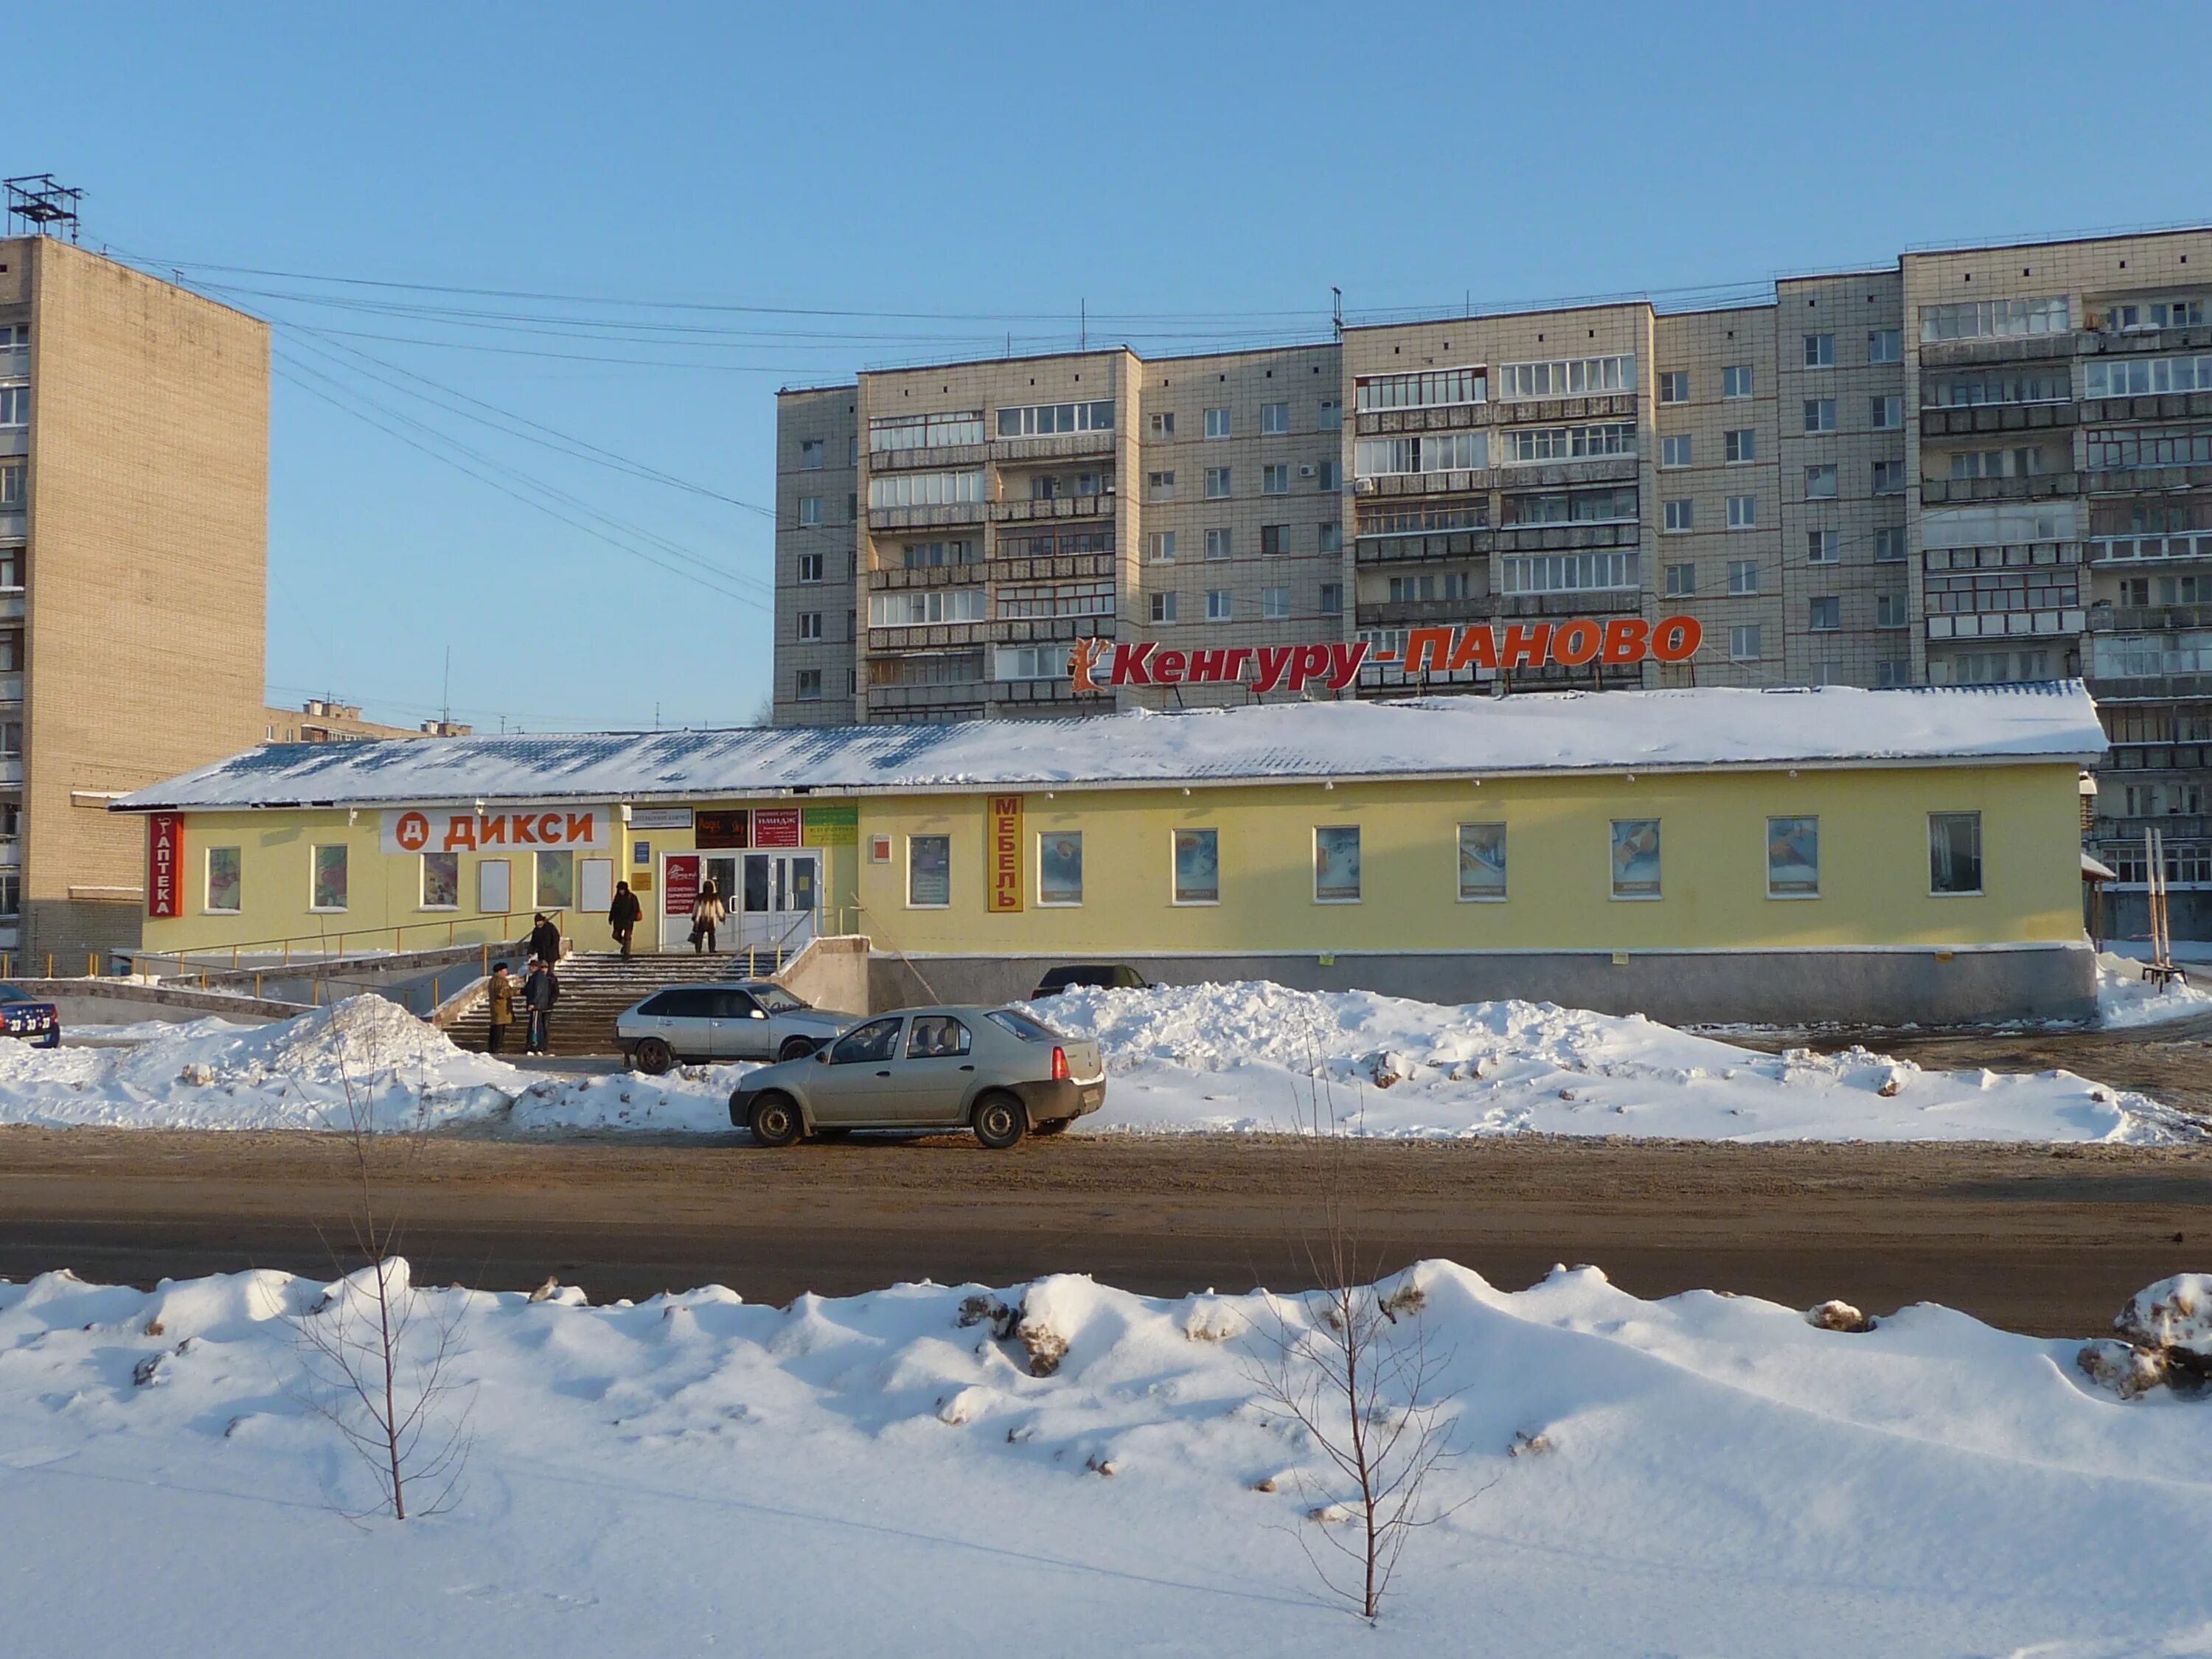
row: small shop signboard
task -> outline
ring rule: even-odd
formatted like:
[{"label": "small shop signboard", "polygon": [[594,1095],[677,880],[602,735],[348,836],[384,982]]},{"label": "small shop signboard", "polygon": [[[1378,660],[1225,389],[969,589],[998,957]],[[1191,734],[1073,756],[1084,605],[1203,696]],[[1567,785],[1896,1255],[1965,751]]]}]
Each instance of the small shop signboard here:
[{"label": "small shop signboard", "polygon": [[702,860],[695,854],[671,854],[665,862],[664,914],[672,917],[689,916],[693,913],[700,886]]},{"label": "small shop signboard", "polygon": [[149,864],[146,890],[149,918],[175,918],[183,915],[181,871],[184,847],[184,822],[181,814],[155,813],[149,816]]},{"label": "small shop signboard", "polygon": [[1023,836],[1023,797],[1017,795],[994,796],[990,799],[987,864],[988,877],[988,910],[994,914],[1020,913],[1024,908]]},{"label": "small shop signboard", "polygon": [[799,807],[756,809],[751,812],[753,846],[761,848],[795,848],[802,844],[802,812]]}]

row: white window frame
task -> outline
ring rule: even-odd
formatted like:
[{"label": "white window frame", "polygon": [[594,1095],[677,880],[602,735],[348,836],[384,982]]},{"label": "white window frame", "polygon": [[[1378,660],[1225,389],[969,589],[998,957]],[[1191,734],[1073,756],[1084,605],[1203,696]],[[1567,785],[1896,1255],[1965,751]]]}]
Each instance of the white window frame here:
[{"label": "white window frame", "polygon": [[1694,532],[1694,498],[1679,498],[1662,501],[1662,534],[1686,534]]},{"label": "white window frame", "polygon": [[1261,588],[1261,621],[1288,621],[1291,617],[1291,588],[1286,585],[1273,585]]},{"label": "white window frame", "polygon": [[1754,364],[1725,365],[1723,369],[1723,400],[1750,399],[1754,394]]},{"label": "white window frame", "polygon": [[1688,403],[1691,399],[1689,371],[1662,371],[1659,375],[1658,402],[1662,404]]},{"label": "white window frame", "polygon": [[1833,368],[1836,363],[1835,337],[1832,332],[1803,334],[1803,367],[1809,369]]},{"label": "white window frame", "polygon": [[[1079,830],[1041,830],[1036,831],[1036,902],[1039,908],[1083,908],[1087,884],[1087,855],[1083,845],[1084,833]],[[1043,847],[1047,839],[1070,839],[1075,840],[1080,874],[1075,898],[1048,898],[1045,896]]]},{"label": "white window frame", "polygon": [[1177,621],[1177,595],[1173,590],[1152,593],[1148,597],[1148,617],[1152,626],[1174,626]]},{"label": "white window frame", "polygon": [[[911,910],[948,910],[952,908],[953,878],[951,867],[952,837],[949,832],[924,835],[908,834],[906,837],[905,872],[902,889],[906,908]],[[945,899],[933,902],[917,902],[914,897],[915,854],[916,843],[927,841],[942,841],[945,847]]]},{"label": "white window frame", "polygon": [[1692,434],[1662,435],[1661,440],[1660,466],[1663,471],[1690,467],[1692,464],[1694,447]]},{"label": "white window frame", "polygon": [[[1729,660],[1732,662],[1755,662],[1763,660],[1763,638],[1760,623],[1732,624],[1729,629]],[[1747,653],[1741,649],[1745,635],[1748,635],[1753,648]]]},{"label": "white window frame", "polygon": [[1840,563],[1840,533],[1835,529],[1809,529],[1807,532],[1807,563],[1825,566]]},{"label": "white window frame", "polygon": [[1231,438],[1233,434],[1233,422],[1231,410],[1229,406],[1208,407],[1204,411],[1204,438],[1207,441],[1220,441]]},{"label": "white window frame", "polygon": [[1233,621],[1233,589],[1222,588],[1206,590],[1206,614],[1205,620],[1209,624],[1228,623]]},{"label": "white window frame", "polygon": [[1729,561],[1728,592],[1733,596],[1753,596],[1759,593],[1759,562],[1755,559]]},{"label": "white window frame", "polygon": [[1756,494],[1731,495],[1727,498],[1728,529],[1731,532],[1752,531],[1758,529],[1757,502]]},{"label": "white window frame", "polygon": [[[1357,905],[1364,900],[1364,851],[1359,824],[1340,824],[1315,825],[1311,832],[1310,867],[1311,872],[1310,901],[1316,905]],[[1360,858],[1360,890],[1348,896],[1322,896],[1320,886],[1321,860],[1320,854],[1321,837],[1326,832],[1346,832],[1352,834],[1356,854]]]},{"label": "white window frame", "polygon": [[1170,530],[1150,532],[1148,545],[1149,562],[1158,564],[1176,562],[1176,532]]},{"label": "white window frame", "polygon": [[1261,429],[1262,435],[1287,435],[1290,431],[1290,404],[1286,400],[1265,404],[1261,407]]},{"label": "white window frame", "polygon": [[[1171,908],[1197,908],[1217,907],[1222,902],[1220,896],[1222,876],[1219,846],[1220,836],[1218,826],[1186,826],[1168,830],[1169,848],[1168,871],[1170,882],[1170,901]],[[1176,865],[1176,837],[1177,834],[1206,834],[1213,836],[1214,859],[1216,875],[1212,898],[1186,898],[1181,896]]]},{"label": "white window frame", "polygon": [[1205,475],[1205,499],[1219,500],[1231,498],[1233,486],[1233,469],[1228,466],[1206,468]]},{"label": "white window frame", "polygon": [[1741,465],[1755,464],[1757,460],[1756,428],[1728,429],[1723,434],[1723,464],[1729,465]]}]

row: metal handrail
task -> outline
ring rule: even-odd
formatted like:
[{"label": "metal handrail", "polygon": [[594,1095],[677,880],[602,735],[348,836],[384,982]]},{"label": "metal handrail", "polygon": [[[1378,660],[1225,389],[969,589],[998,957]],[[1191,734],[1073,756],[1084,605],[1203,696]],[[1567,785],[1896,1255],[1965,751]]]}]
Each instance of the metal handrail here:
[{"label": "metal handrail", "polygon": [[[349,937],[366,941],[380,940],[387,931],[392,936],[395,954],[405,951],[402,934],[418,928],[443,927],[447,932],[447,946],[458,946],[457,930],[463,926],[502,926],[512,921],[514,912],[502,916],[480,915],[474,917],[453,917],[390,926],[339,930],[331,954],[320,959],[326,963],[344,958],[344,942]],[[240,953],[283,947],[283,966],[290,967],[292,946],[311,943],[329,945],[334,935],[322,933],[234,943],[230,945],[167,951],[137,951],[135,956],[177,961],[179,972],[185,971],[194,956],[218,955],[227,948],[231,957],[231,971],[240,971]],[[564,908],[542,913],[558,924],[567,913]],[[499,943],[509,943],[502,933]]]}]

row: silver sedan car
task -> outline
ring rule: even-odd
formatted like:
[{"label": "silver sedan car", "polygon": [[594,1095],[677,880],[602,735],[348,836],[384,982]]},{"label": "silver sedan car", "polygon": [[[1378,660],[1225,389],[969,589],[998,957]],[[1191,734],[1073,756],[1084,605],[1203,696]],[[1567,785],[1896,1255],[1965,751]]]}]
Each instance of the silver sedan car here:
[{"label": "silver sedan car", "polygon": [[764,1146],[786,1146],[805,1133],[837,1134],[854,1129],[969,1129],[988,1148],[1012,1147],[1027,1133],[1054,1133],[1102,1105],[1105,1093],[1104,1068],[1097,1043],[1064,1036],[1022,1010],[963,1005],[908,1009],[865,1020],[809,1058],[774,1065],[744,1076],[730,1098],[730,1119]]},{"label": "silver sedan car", "polygon": [[861,1016],[813,1007],[773,981],[668,986],[618,1015],[616,1036],[629,1065],[648,1074],[659,1076],[684,1060],[790,1060],[805,1056],[838,1036]]}]

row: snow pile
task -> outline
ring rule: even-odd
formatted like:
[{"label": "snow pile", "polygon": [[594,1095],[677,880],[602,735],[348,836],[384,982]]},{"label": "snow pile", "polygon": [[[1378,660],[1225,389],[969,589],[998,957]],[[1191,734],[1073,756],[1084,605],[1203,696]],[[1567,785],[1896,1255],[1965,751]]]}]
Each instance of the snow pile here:
[{"label": "snow pile", "polygon": [[2177,982],[2162,987],[2143,979],[2140,960],[2106,951],[2098,957],[2098,980],[2100,1024],[2110,1029],[2130,1028],[2212,1013],[2212,994],[2193,984]]},{"label": "snow pile", "polygon": [[[51,1274],[0,1292],[0,1558],[33,1594],[10,1599],[9,1642],[24,1653],[131,1651],[158,1626],[164,1650],[274,1659],[343,1633],[334,1651],[602,1659],[606,1653],[969,1656],[994,1643],[1039,1653],[1341,1654],[1354,1637],[1346,1614],[1318,1595],[1297,1539],[1331,1522],[1325,1454],[1267,1407],[1255,1378],[1304,1308],[1254,1295],[1144,1298],[1067,1276],[1009,1290],[918,1285],[773,1310],[714,1287],[599,1310],[580,1295],[426,1291],[415,1333],[453,1332],[459,1391],[433,1411],[466,1409],[475,1450],[459,1507],[433,1520],[353,1526],[337,1511],[368,1498],[368,1482],[316,1415],[296,1330],[331,1287],[265,1271],[128,1291]],[[1389,1656],[1464,1651],[1469,1629],[1498,1653],[2112,1656],[2203,1651],[2212,1620],[2198,1541],[2212,1524],[2212,1407],[2161,1394],[2122,1403],[2079,1374],[2071,1342],[2021,1338],[1927,1304],[1885,1313],[1870,1331],[1820,1330],[1800,1310],[1700,1291],[1646,1303],[1584,1267],[1511,1294],[1450,1263],[1427,1262],[1383,1288],[1437,1355],[1452,1449],[1371,1643]]]},{"label": "snow pile", "polygon": [[2137,1292],[2113,1322],[2118,1337],[2086,1343],[2078,1355],[2079,1366],[2088,1377],[2127,1400],[2163,1385],[2191,1398],[2212,1390],[2212,1275],[2185,1273],[2166,1279]]},{"label": "snow pile", "polygon": [[1799,1048],[1769,1056],[1632,1016],[1617,1017],[1515,1000],[1446,1006],[1360,992],[1306,992],[1251,981],[1137,990],[1079,988],[1033,1005],[1040,1017],[1066,1034],[1097,1039],[1106,1054],[1110,1079],[1104,1109],[1078,1127],[1230,1130],[1304,1130],[1319,1121],[1363,1135],[1443,1136],[1532,1133],[1744,1140],[1800,1139],[2168,1141],[2197,1138],[2195,1121],[2149,1099],[2057,1071],[2028,1077],[1932,1072],[1858,1048],[1829,1056]]}]

